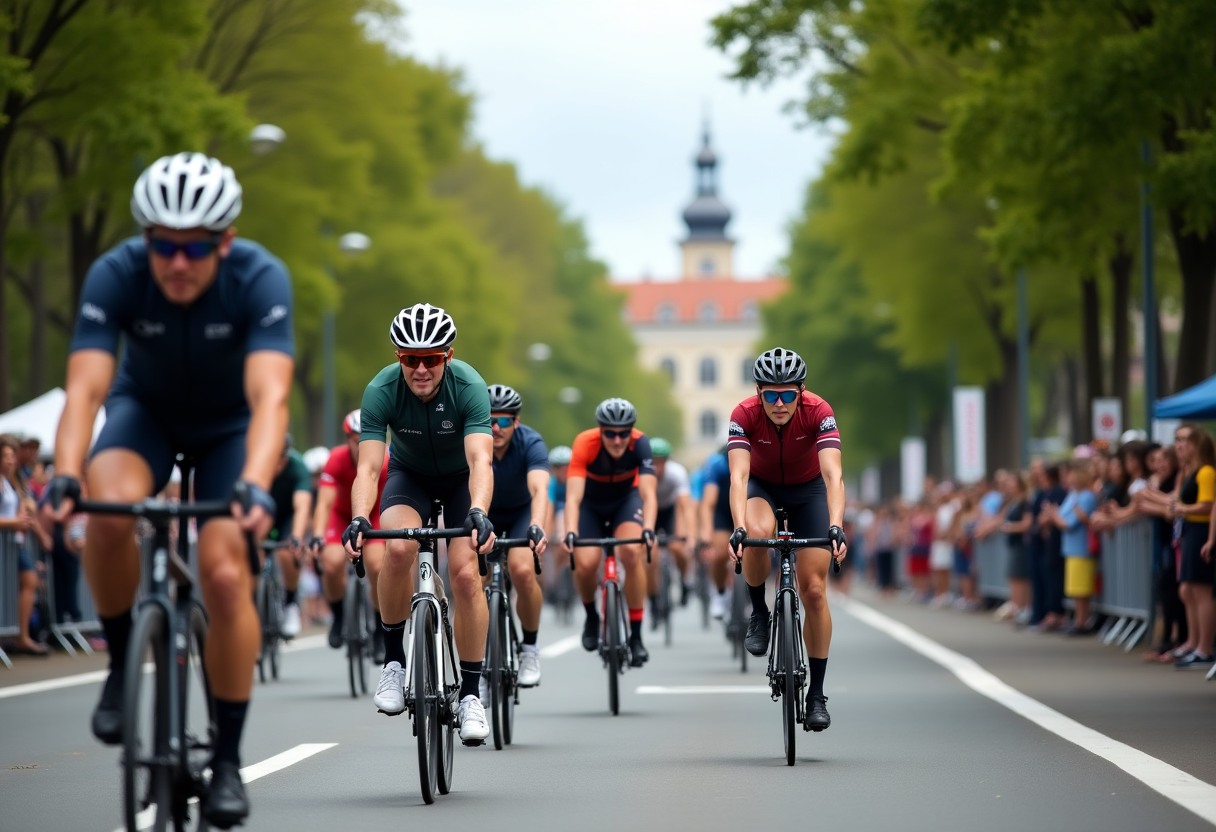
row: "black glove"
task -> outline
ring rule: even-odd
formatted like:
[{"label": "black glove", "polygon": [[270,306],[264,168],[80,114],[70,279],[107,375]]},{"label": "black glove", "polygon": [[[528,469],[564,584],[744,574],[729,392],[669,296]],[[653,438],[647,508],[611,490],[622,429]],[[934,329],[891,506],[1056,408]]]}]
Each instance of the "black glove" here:
[{"label": "black glove", "polygon": [[480,548],[493,533],[493,526],[480,508],[471,508],[463,526],[465,533],[475,532],[474,543],[475,548]]},{"label": "black glove", "polygon": [[577,536],[575,532],[571,531],[566,534],[565,538],[565,542],[566,546],[572,550],[575,548],[575,544],[577,539]]},{"label": "black glove", "polygon": [[543,529],[534,524],[529,526],[527,533],[527,538],[531,541],[534,549],[541,541],[545,539],[545,533]]},{"label": "black glove", "polygon": [[656,541],[656,536],[654,531],[650,529],[643,529],[641,535],[644,543],[647,549],[653,549]]},{"label": "black glove", "polygon": [[829,527],[828,536],[829,540],[836,544],[836,548],[843,549],[847,547],[847,540],[844,532],[842,528],[838,526],[833,525]]},{"label": "black glove", "polygon": [[357,546],[359,535],[365,534],[373,530],[372,524],[367,518],[360,516],[356,516],[351,521],[348,526],[343,532],[342,537],[342,541],[344,545],[348,544],[357,551],[361,548],[361,545]]},{"label": "black glove", "polygon": [[79,480],[74,476],[66,474],[61,474],[53,477],[48,483],[39,502],[39,508],[49,505],[52,510],[58,510],[62,502],[65,498],[73,500],[74,504],[81,500],[81,488]]},{"label": "black glove", "polygon": [[307,540],[305,545],[310,551],[315,553],[321,551],[324,545],[324,539],[315,535],[310,535]]},{"label": "black glove", "polygon": [[733,531],[729,539],[729,546],[732,552],[739,553],[739,550],[743,541],[747,536],[746,530],[740,526]]},{"label": "black glove", "polygon": [[244,480],[239,480],[233,484],[230,501],[238,503],[246,515],[256,506],[261,506],[272,519],[276,515],[277,509],[276,501],[268,492],[257,485]]}]

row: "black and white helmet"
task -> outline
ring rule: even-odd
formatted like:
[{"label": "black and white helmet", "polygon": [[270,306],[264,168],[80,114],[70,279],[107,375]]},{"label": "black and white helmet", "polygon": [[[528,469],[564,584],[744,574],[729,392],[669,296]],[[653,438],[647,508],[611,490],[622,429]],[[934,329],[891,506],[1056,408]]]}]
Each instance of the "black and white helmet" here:
[{"label": "black and white helmet", "polygon": [[806,378],[807,369],[804,361],[798,354],[788,349],[775,348],[762,353],[756,360],[753,367],[753,377],[758,385],[765,385],[803,384]]},{"label": "black and white helmet", "polygon": [[140,175],[134,187],[131,209],[136,222],[144,228],[159,226],[172,229],[204,228],[213,231],[224,231],[235,221],[242,208],[242,191],[233,171],[218,160],[196,152],[184,152],[158,159]]},{"label": "black and white helmet", "polygon": [[598,425],[606,427],[628,427],[636,424],[636,411],[632,403],[622,398],[610,398],[603,401],[597,406],[595,415]]},{"label": "black and white helmet", "polygon": [[457,335],[456,327],[451,317],[443,308],[424,303],[420,303],[401,310],[390,326],[390,338],[398,349],[408,349],[446,348],[452,345]]},{"label": "black and white helmet", "polygon": [[496,384],[488,387],[491,412],[503,412],[516,414],[522,409],[522,399],[518,392],[506,385]]}]

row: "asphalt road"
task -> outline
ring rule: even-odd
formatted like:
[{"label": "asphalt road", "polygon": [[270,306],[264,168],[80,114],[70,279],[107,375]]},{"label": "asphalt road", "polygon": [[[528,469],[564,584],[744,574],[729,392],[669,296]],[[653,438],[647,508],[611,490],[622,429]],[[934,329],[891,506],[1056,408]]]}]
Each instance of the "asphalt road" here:
[{"label": "asphalt road", "polygon": [[[624,675],[621,716],[608,714],[605,675],[598,659],[577,648],[543,660],[543,685],[525,693],[516,715],[516,744],[505,750],[457,748],[454,791],[426,807],[419,794],[414,743],[407,718],[376,714],[369,697],[350,699],[341,655],[322,646],[286,654],[281,681],[256,687],[243,749],[245,766],[264,761],[305,744],[336,744],[249,784],[253,810],[248,830],[385,830],[438,822],[451,829],[589,830],[675,828],[705,830],[750,828],[760,822],[834,829],[1098,830],[1102,832],[1211,829],[1208,823],[1112,764],[967,687],[953,673],[845,611],[838,611],[827,689],[834,726],[824,734],[800,734],[797,766],[784,765],[779,707],[763,691],[763,663],[754,660],[745,676],[736,669],[718,625],[703,632],[693,606],[679,613],[673,648],[650,636],[651,664]],[[92,683],[0,699],[0,831],[57,830],[112,832],[120,823],[118,750],[95,744],[86,725],[100,685]],[[541,645],[554,645],[574,633],[546,620]],[[743,687],[739,692],[685,692],[687,688]],[[669,688],[669,693],[638,693],[639,686]]]}]

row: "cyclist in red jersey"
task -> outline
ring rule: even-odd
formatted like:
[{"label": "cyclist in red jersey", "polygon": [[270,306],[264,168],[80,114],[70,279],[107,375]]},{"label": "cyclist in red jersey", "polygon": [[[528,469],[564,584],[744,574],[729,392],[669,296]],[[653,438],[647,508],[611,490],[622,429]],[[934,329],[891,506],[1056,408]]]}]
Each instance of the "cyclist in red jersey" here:
[{"label": "cyclist in red jersey", "polygon": [[770,616],[765,597],[765,582],[771,567],[767,549],[741,547],[743,538],[774,538],[777,530],[774,509],[783,507],[787,511],[789,531],[799,538],[830,538],[833,549],[802,549],[796,563],[798,592],[805,612],[803,630],[811,679],[807,702],[807,719],[811,730],[822,731],[832,724],[822,690],[833,626],[826,596],[827,574],[832,558],[845,558],[848,544],[842,529],[845,505],[840,436],[829,403],[805,389],[806,365],[795,352],[779,348],[762,353],[752,369],[758,392],[734,409],[728,432],[728,459],[730,470],[730,507],[735,528],[729,543],[735,560],[741,557],[753,609],[745,641],[747,650],[758,657],[767,654],[770,634]]},{"label": "cyclist in red jersey", "polygon": [[[599,645],[600,618],[595,606],[598,570],[603,556],[599,548],[573,548],[575,537],[594,538],[604,536],[604,522],[610,523],[614,538],[648,538],[653,542],[657,508],[657,477],[647,436],[635,428],[636,409],[625,399],[615,398],[603,401],[595,410],[599,427],[582,432],[575,438],[568,472],[564,524],[568,531],[563,542],[566,553],[575,552],[575,585],[587,613],[582,641],[585,650],[596,651]],[[631,666],[641,666],[649,659],[641,637],[645,601],[647,594],[642,544],[620,545],[616,551],[625,570],[624,594],[629,609]]]},{"label": "cyclist in red jersey", "polygon": [[[315,550],[321,548],[323,593],[334,615],[327,641],[334,650],[343,646],[342,626],[347,575],[347,558],[341,536],[352,520],[351,493],[357,470],[361,424],[361,411],[357,409],[348,414],[344,421],[346,443],[333,449],[320,477],[313,523],[313,537],[309,545]],[[377,587],[385,548],[383,541],[369,541],[363,550],[377,626],[373,629],[374,657],[379,656],[383,648]],[[383,492],[388,472],[388,457],[386,453],[378,484],[379,492]],[[379,495],[370,519],[374,528],[379,528]]]}]

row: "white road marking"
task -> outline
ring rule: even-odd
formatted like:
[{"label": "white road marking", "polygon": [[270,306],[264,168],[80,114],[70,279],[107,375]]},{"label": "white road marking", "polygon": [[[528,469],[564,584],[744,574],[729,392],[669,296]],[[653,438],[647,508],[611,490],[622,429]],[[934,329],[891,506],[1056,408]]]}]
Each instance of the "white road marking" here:
[{"label": "white road marking", "polygon": [[1052,733],[1112,763],[1149,787],[1210,823],[1216,824],[1216,787],[1150,755],[1092,729],[1018,691],[967,657],[945,647],[899,622],[856,600],[835,598],[834,602],[858,619],[945,668],[970,688]]},{"label": "white road marking", "polygon": [[725,686],[640,686],[635,689],[637,694],[667,695],[728,694],[748,694],[769,693],[770,689],[765,686]]},{"label": "white road marking", "polygon": [[290,641],[284,641],[281,646],[284,652],[292,652],[319,648],[323,646],[327,646],[328,640],[327,634],[317,634],[304,637],[298,637]]},{"label": "white road marking", "polygon": [[581,635],[572,635],[548,645],[540,649],[540,655],[545,658],[551,658],[559,656],[581,645]]},{"label": "white road marking", "polygon": [[[309,743],[300,745],[260,762],[241,769],[242,782],[248,783],[288,767],[320,752],[336,746],[338,743]],[[149,828],[154,825],[157,814],[157,805],[153,804],[136,815],[136,827],[141,830]],[[189,803],[192,807],[198,803],[197,798],[192,798]],[[114,832],[126,832],[125,827],[121,827]]]}]

